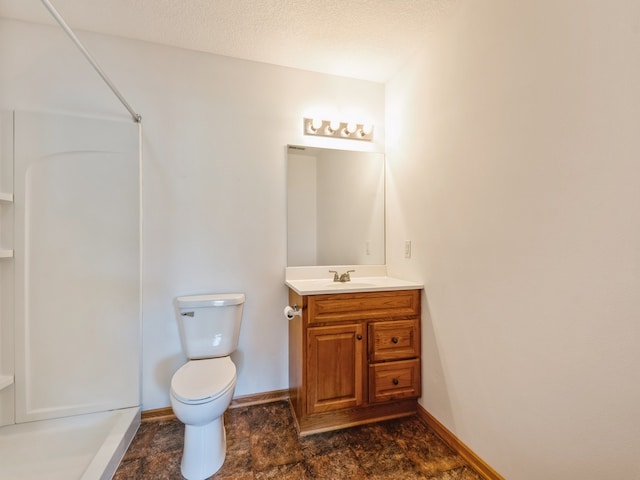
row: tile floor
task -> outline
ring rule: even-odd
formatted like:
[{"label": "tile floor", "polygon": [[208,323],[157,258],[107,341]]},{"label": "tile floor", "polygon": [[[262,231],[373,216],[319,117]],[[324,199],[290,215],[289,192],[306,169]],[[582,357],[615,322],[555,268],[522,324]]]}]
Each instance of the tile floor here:
[{"label": "tile floor", "polygon": [[[225,424],[227,431],[227,456],[223,466],[210,480],[302,480],[315,479],[338,480],[380,480],[387,479],[410,480],[482,480],[479,476],[417,417],[394,420],[299,438],[296,433],[292,417],[287,402],[281,401],[261,405],[231,409],[225,413]],[[183,435],[183,426],[177,419],[149,421],[142,424],[115,475],[113,480],[146,480],[181,479],[180,464]]]}]

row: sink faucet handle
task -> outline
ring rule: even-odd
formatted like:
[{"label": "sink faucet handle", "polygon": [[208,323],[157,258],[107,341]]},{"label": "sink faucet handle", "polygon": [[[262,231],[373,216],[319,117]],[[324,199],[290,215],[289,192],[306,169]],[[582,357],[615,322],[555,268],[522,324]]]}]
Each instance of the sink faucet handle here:
[{"label": "sink faucet handle", "polygon": [[348,282],[352,279],[350,279],[350,274],[351,272],[355,272],[355,270],[349,270],[339,276],[338,281],[343,282]]},{"label": "sink faucet handle", "polygon": [[334,273],[334,276],[333,281],[335,282],[339,282],[340,280],[340,278],[338,272],[333,270],[329,270],[329,273]]}]

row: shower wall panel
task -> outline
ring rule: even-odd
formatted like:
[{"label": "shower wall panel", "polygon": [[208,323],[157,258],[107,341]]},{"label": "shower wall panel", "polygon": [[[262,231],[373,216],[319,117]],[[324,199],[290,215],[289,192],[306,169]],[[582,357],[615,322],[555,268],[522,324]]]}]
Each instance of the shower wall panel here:
[{"label": "shower wall panel", "polygon": [[14,392],[13,380],[14,376],[14,334],[13,311],[13,284],[14,272],[12,256],[2,254],[13,250],[13,203],[12,199],[13,189],[13,116],[11,112],[0,112],[0,426],[11,424],[15,423]]},{"label": "shower wall panel", "polygon": [[15,256],[16,422],[23,422],[127,407],[139,405],[140,365],[140,195],[138,126],[130,122],[41,113],[15,112]]}]

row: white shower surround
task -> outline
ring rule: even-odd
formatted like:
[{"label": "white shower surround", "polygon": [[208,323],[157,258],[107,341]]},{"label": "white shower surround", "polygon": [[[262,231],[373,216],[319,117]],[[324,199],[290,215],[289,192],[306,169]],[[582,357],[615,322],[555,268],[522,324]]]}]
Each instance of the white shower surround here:
[{"label": "white shower surround", "polygon": [[[140,208],[140,174],[139,127],[129,122],[47,113],[17,112],[2,116],[4,131],[13,124],[13,136],[3,135],[3,174],[12,173],[13,193],[8,212],[3,212],[3,234],[3,243],[10,242],[14,256],[2,260],[2,316],[0,326],[0,373],[5,380],[0,396],[0,456],[0,478],[93,479],[111,478],[140,422]],[[7,148],[7,138],[13,138],[12,148]],[[4,191],[10,182],[2,181]]]}]

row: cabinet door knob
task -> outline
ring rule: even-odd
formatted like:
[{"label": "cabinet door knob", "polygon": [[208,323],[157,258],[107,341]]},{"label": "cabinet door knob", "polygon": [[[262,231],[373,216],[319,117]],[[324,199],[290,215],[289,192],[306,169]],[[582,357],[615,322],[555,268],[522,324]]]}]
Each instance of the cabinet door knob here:
[{"label": "cabinet door knob", "polygon": [[393,337],[392,339],[392,343],[397,344],[399,340],[398,341],[398,337]]},{"label": "cabinet door knob", "polygon": [[398,385],[399,384],[399,380],[396,378],[395,377],[392,381],[392,382],[394,385]]},{"label": "cabinet door knob", "polygon": [[357,334],[359,335],[356,335],[357,340],[362,340],[362,338],[363,338],[361,334]]}]

